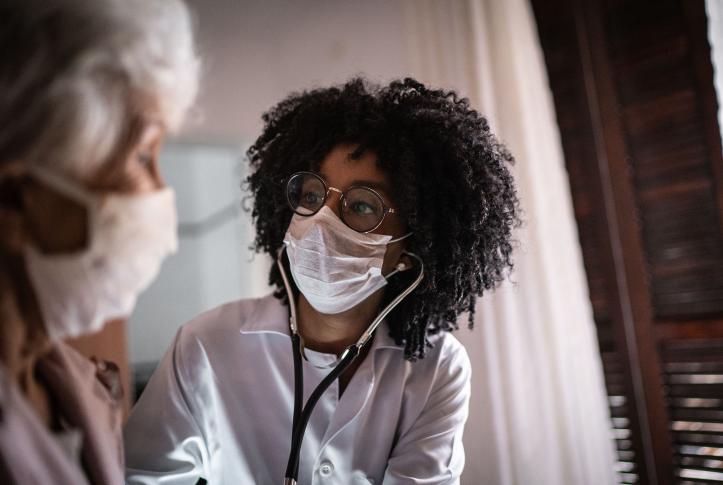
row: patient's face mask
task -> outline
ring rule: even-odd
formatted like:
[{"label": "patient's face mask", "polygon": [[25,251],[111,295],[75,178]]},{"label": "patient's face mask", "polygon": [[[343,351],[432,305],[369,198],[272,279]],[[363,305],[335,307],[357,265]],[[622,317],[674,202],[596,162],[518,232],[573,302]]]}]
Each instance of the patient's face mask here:
[{"label": "patient's face mask", "polygon": [[87,248],[71,254],[45,254],[31,245],[25,251],[26,266],[33,286],[48,335],[54,341],[99,331],[109,319],[128,317],[135,304],[137,296],[148,286],[158,273],[162,260],[177,249],[175,197],[171,188],[164,188],[150,193],[136,194],[94,194],[76,182],[43,167],[32,167],[30,172],[37,180],[85,206],[88,212],[89,241]]},{"label": "patient's face mask", "polygon": [[[294,214],[284,240],[290,264],[292,276],[297,286],[314,309],[324,314],[337,314],[351,309],[386,284],[387,280],[382,273],[382,267],[387,245],[402,240],[410,235],[395,239],[388,235],[361,233],[350,228],[339,219],[329,207],[325,206],[312,216],[307,217]],[[404,268],[398,266],[387,278]]]}]

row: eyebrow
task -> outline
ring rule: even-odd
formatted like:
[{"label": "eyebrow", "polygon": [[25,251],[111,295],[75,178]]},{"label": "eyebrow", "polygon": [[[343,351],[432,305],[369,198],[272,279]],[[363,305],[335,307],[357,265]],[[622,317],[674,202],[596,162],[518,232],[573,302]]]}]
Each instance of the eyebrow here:
[{"label": "eyebrow", "polygon": [[[357,179],[352,181],[349,186],[365,186],[373,189],[383,193],[387,198],[391,198],[391,191],[389,185],[383,182],[364,180]],[[318,173],[324,180],[329,185],[328,177],[322,173]]]},{"label": "eyebrow", "polygon": [[384,195],[390,196],[390,187],[386,183],[382,182],[378,182],[363,180],[353,180],[350,186],[359,186],[359,185],[368,187],[384,193]]}]

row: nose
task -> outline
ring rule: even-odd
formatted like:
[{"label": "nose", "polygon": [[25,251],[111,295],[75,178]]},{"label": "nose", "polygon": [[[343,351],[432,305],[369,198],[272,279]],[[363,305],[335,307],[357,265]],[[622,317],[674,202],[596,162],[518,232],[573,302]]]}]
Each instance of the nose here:
[{"label": "nose", "polygon": [[341,197],[343,192],[335,187],[329,187],[327,191],[327,195],[325,203],[325,206],[329,207],[333,211],[335,215],[341,219],[340,207]]}]

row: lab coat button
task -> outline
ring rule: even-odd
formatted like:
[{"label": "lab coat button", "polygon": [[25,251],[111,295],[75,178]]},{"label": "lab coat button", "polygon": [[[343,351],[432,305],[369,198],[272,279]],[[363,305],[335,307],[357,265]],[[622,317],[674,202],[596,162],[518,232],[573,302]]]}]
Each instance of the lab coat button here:
[{"label": "lab coat button", "polygon": [[319,471],[322,476],[327,477],[331,475],[334,469],[334,467],[332,463],[328,461],[323,461],[320,466]]}]

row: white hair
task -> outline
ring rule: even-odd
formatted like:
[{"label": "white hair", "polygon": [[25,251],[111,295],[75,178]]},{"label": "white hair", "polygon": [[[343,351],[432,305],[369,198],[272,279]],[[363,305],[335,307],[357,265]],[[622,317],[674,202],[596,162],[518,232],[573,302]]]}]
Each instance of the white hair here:
[{"label": "white hair", "polygon": [[194,44],[189,13],[181,0],[0,0],[0,50],[3,54],[0,60],[0,164],[9,160],[21,160],[28,163],[51,164],[62,170],[81,176],[96,168],[122,149],[132,123],[160,123],[171,132],[178,129],[196,94],[198,83],[199,63]]}]

